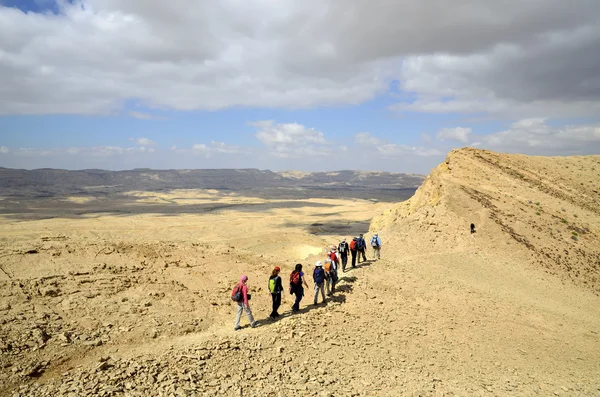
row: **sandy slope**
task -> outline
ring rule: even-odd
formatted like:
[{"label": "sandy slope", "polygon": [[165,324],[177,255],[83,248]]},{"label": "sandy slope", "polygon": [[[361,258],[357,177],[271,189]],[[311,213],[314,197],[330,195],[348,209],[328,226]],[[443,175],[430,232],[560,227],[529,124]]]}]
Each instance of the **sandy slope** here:
[{"label": "sandy slope", "polygon": [[[335,396],[462,395],[600,395],[600,305],[598,275],[598,187],[599,157],[547,159],[500,155],[483,151],[463,150],[450,153],[447,162],[436,169],[411,201],[392,206],[357,200],[261,201],[260,213],[251,205],[260,199],[234,197],[208,192],[184,199],[209,200],[217,205],[233,204],[215,211],[177,216],[139,215],[124,217],[105,215],[87,219],[55,219],[23,222],[7,219],[0,225],[0,263],[5,272],[0,299],[0,381],[3,395],[225,395],[246,396],[331,395]],[[384,238],[383,259],[344,273],[337,295],[326,305],[311,307],[305,298],[302,313],[273,322],[267,320],[270,298],[265,290],[267,274],[274,265],[282,265],[286,274],[297,261],[308,264],[323,256],[323,247],[368,228],[370,219],[379,214],[370,225]],[[228,298],[230,288],[242,271],[249,274],[255,314],[262,324],[259,328],[233,332],[233,308]],[[182,193],[154,199],[177,202]],[[283,308],[287,313],[292,298],[286,294]],[[475,236],[468,232],[471,221],[478,227]]]}]

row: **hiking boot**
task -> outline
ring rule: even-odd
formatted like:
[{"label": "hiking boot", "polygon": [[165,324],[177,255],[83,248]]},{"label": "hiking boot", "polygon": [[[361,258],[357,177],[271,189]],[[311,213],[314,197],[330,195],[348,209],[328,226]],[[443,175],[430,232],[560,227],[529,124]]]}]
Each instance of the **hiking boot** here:
[{"label": "hiking boot", "polygon": [[250,328],[255,328],[260,324],[256,321],[252,322],[250,326],[252,327]]},{"label": "hiking boot", "polygon": [[239,326],[236,326],[238,327],[234,327],[234,331],[238,331],[239,330],[243,327]]}]

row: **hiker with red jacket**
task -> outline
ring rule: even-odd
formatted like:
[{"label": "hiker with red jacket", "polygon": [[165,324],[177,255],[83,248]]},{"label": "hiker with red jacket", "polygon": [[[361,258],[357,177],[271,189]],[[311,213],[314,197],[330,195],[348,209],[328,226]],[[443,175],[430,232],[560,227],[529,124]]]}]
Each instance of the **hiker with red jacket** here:
[{"label": "hiker with red jacket", "polygon": [[328,256],[330,260],[334,263],[336,268],[338,267],[339,263],[339,259],[337,251],[337,248],[334,244],[333,246],[332,244],[331,249],[328,253]]},{"label": "hiker with red jacket", "polygon": [[341,261],[342,269],[344,272],[348,261],[348,255],[349,251],[348,244],[344,238],[339,244],[338,247],[338,255],[341,256]]},{"label": "hiker with red jacket", "polygon": [[295,302],[292,307],[292,311],[295,312],[299,311],[299,306],[302,299],[304,295],[304,291],[303,284],[307,289],[309,284],[307,284],[302,271],[302,264],[296,264],[295,269],[290,275],[290,294],[295,294]]},{"label": "hiker with red jacket", "polygon": [[352,267],[355,268],[356,266],[356,260],[358,249],[358,241],[357,237],[353,237],[352,241],[351,241],[349,246],[351,254],[352,260]]},{"label": "hiker with red jacket", "polygon": [[254,320],[249,304],[250,294],[248,294],[248,288],[246,284],[248,279],[247,275],[242,275],[238,284],[234,288],[232,294],[232,298],[237,304],[237,312],[234,329],[236,331],[242,328],[240,326],[240,322],[241,316],[243,311],[245,311],[251,326],[253,328],[257,326],[258,322]]}]

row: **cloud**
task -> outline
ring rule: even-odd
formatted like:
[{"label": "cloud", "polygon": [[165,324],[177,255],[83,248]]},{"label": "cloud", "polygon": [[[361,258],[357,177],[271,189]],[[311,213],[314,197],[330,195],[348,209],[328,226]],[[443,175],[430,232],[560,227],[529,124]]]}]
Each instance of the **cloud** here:
[{"label": "cloud", "polygon": [[467,143],[470,135],[472,131],[471,128],[456,127],[454,128],[444,128],[439,131],[436,135],[437,138],[441,140],[452,140]]},{"label": "cloud", "polygon": [[323,156],[331,154],[333,150],[331,143],[326,140],[323,133],[312,128],[308,128],[298,123],[276,123],[270,120],[249,123],[249,125],[256,127],[258,131],[256,132],[255,137],[266,146],[270,154],[275,156],[284,158],[291,157],[316,156]]},{"label": "cloud", "polygon": [[[209,145],[202,143],[192,145],[191,153],[196,154],[200,154],[209,157],[215,154],[223,154],[227,155],[234,154],[246,154],[251,152],[250,148],[234,145],[229,145],[223,142],[211,141]],[[187,150],[178,150],[181,154],[187,152]],[[177,149],[174,145],[171,149],[176,151]]]},{"label": "cloud", "polygon": [[147,138],[142,137],[140,138],[131,138],[128,140],[135,142],[137,145],[142,146],[153,146],[157,144],[153,141]]},{"label": "cloud", "polygon": [[530,38],[510,43],[499,41],[488,49],[468,54],[436,54],[408,57],[403,64],[400,78],[402,88],[417,95],[414,101],[395,104],[390,109],[398,111],[437,113],[487,114],[497,118],[574,117],[596,115],[600,113],[600,76],[597,71],[600,67],[600,24],[582,26],[540,32]]},{"label": "cloud", "polygon": [[166,118],[162,116],[159,116],[143,112],[135,111],[131,111],[127,114],[132,117],[137,119],[146,120],[165,120]]},{"label": "cloud", "polygon": [[359,146],[369,146],[369,151],[375,150],[379,155],[388,158],[397,158],[403,156],[417,156],[421,157],[438,156],[442,154],[439,150],[432,148],[425,148],[393,143],[375,136],[368,132],[361,132],[354,136],[356,142]]},{"label": "cloud", "polygon": [[385,143],[385,141],[381,139],[375,137],[368,132],[362,132],[357,134],[356,134],[354,138],[356,143],[359,145],[380,145]]},{"label": "cloud", "polygon": [[388,143],[378,146],[377,145],[377,150],[380,155],[391,158],[396,158],[401,156],[414,155],[422,157],[439,156],[444,154],[437,149],[430,148],[430,149],[404,145]]},{"label": "cloud", "polygon": [[8,151],[10,151],[8,147],[4,146],[0,146],[0,154],[6,154],[10,152]]},{"label": "cloud", "polygon": [[548,125],[544,119],[524,119],[512,124],[509,129],[488,135],[483,135],[478,137],[481,142],[481,146],[494,150],[538,155],[593,154],[600,153],[600,125],[596,124],[586,125],[570,125],[558,127]]},{"label": "cloud", "polygon": [[202,0],[194,1],[174,0],[166,3],[162,0],[81,0],[57,2],[59,14],[24,13],[17,9],[0,6],[0,112],[4,114],[117,114],[129,99],[151,108],[186,110],[213,110],[239,106],[286,108],[300,108],[361,103],[387,91],[390,83],[398,79],[403,89],[415,93],[416,101],[395,105],[396,110],[427,112],[488,112],[505,117],[544,116],[598,114],[600,50],[598,0],[509,0],[503,1],[455,0],[450,10],[443,0],[403,1],[383,0],[377,8],[365,0],[280,1],[250,0],[243,2]]}]

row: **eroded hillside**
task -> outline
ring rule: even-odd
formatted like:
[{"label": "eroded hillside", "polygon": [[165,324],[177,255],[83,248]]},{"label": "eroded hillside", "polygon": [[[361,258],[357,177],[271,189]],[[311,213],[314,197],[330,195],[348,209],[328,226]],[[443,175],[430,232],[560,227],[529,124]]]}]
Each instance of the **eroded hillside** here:
[{"label": "eroded hillside", "polygon": [[[465,148],[450,152],[445,162],[437,167],[426,179],[413,198],[397,205],[372,222],[371,230],[382,230],[400,252],[412,253],[420,252],[425,244],[429,251],[452,252],[475,248],[503,257],[517,257],[524,261],[544,267],[549,272],[562,278],[567,278],[598,293],[600,289],[600,156],[547,157],[501,154],[483,150]],[[476,233],[470,234],[470,223],[475,223]]]}]

